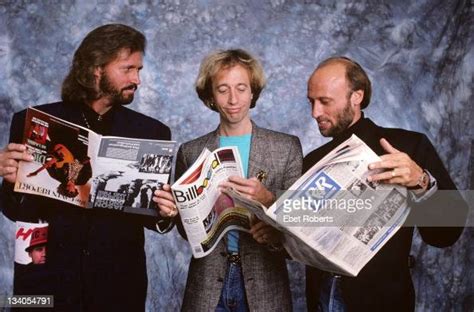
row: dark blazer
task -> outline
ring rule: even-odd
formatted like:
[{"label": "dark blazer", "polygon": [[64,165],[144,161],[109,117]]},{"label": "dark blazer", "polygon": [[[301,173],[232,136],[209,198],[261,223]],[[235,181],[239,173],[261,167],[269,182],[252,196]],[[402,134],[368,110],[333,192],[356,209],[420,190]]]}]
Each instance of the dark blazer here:
[{"label": "dark blazer", "polygon": [[[54,295],[55,309],[66,311],[106,311],[110,310],[121,311],[144,311],[147,288],[147,278],[144,245],[144,236],[143,225],[154,228],[156,220],[128,214],[123,215],[108,211],[83,209],[58,201],[42,197],[13,193],[11,184],[3,182],[1,195],[3,212],[10,220],[36,222],[42,220],[49,223],[46,264],[26,269],[20,265],[15,265],[14,294],[43,294]],[[110,126],[105,128],[102,134],[137,138],[170,140],[170,129],[160,122],[122,106],[112,108],[106,115]],[[86,107],[59,102],[35,107],[38,109],[55,116],[86,127],[82,112]],[[22,142],[25,111],[21,111],[13,116],[10,135],[10,142]]]},{"label": "dark blazer", "polygon": [[[266,247],[257,243],[249,234],[241,232],[240,237],[240,253],[242,260],[242,269],[247,299],[250,311],[291,311],[292,308],[288,274],[284,257],[279,253],[272,252]],[[261,170],[265,171],[268,175],[264,183],[268,190],[275,194],[280,190],[286,190],[294,183],[301,174],[302,162],[302,152],[301,145],[297,137],[257,127],[253,122],[248,174],[250,178],[255,176]],[[222,239],[212,253],[205,257],[191,260],[182,310],[187,311],[213,311],[218,304],[227,268],[226,247]],[[178,151],[176,170],[176,178],[180,177],[194,162],[205,147],[212,151],[219,147],[219,138],[217,130],[204,136],[183,144]]]},{"label": "dark blazer", "polygon": [[[361,271],[357,277],[342,277],[342,295],[349,311],[414,311],[415,295],[409,268],[409,256],[414,228],[410,226],[403,226]],[[379,155],[387,154],[379,144],[380,138],[385,138],[397,149],[407,154],[421,167],[428,170],[437,180],[439,190],[456,190],[455,186],[431,143],[424,134],[398,129],[391,129],[379,127],[370,120],[363,117],[359,121],[333,140],[308,154],[304,159],[304,172],[310,168],[330,151],[349,137],[354,133]],[[432,197],[419,203],[409,202],[412,210],[405,224],[415,224],[424,242],[437,247],[445,247],[454,244],[462,232],[467,210],[467,205],[457,191],[448,195],[437,191]],[[318,302],[319,284],[323,272],[314,268],[307,267],[307,284],[306,294],[309,311],[315,311]],[[452,216],[451,224],[460,224],[460,227],[427,227],[428,223],[440,216],[444,218]]]}]

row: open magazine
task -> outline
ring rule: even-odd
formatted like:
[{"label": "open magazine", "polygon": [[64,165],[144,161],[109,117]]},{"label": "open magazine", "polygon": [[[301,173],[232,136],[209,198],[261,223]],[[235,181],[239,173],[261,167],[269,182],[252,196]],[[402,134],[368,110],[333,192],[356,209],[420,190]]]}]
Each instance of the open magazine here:
[{"label": "open magazine", "polygon": [[26,114],[23,142],[33,154],[34,162],[20,162],[14,190],[18,192],[33,194],[52,198],[85,208],[100,208],[145,215],[159,216],[152,200],[153,192],[168,181],[174,162],[176,142],[105,136],[100,135],[90,130],[29,107]]},{"label": "open magazine", "polygon": [[240,206],[236,206],[231,198],[225,194],[220,192],[218,188],[219,183],[231,176],[238,176],[243,177],[243,170],[239,152],[236,147],[223,147],[211,152],[205,148],[196,161],[171,187],[174,198],[194,257],[198,258],[206,256],[213,250],[224,234],[233,229],[249,231],[251,214],[247,209]]},{"label": "open magazine", "polygon": [[235,205],[246,207],[260,219],[283,232],[285,237],[283,245],[293,260],[327,271],[354,277],[398,230],[403,224],[409,212],[406,188],[393,185],[367,182],[367,177],[375,171],[368,171],[368,164],[381,159],[362,141],[354,134],[349,139],[342,143],[317,163],[290,187],[271,207],[267,208],[255,201],[248,199],[231,189],[225,191],[233,200]]}]

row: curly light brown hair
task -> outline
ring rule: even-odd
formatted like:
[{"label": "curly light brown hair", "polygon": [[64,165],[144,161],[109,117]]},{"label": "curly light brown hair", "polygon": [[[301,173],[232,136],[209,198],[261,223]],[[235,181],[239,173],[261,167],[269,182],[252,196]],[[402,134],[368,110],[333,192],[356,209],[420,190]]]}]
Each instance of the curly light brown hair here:
[{"label": "curly light brown hair", "polygon": [[212,89],[212,80],[220,70],[233,67],[233,66],[240,65],[247,69],[249,74],[251,91],[253,95],[251,102],[250,108],[254,108],[261,92],[265,86],[266,81],[261,63],[247,51],[240,49],[231,49],[229,50],[219,50],[210,54],[204,58],[201,64],[195,86],[197,94],[204,104],[212,110],[217,111],[217,108],[215,107]]}]

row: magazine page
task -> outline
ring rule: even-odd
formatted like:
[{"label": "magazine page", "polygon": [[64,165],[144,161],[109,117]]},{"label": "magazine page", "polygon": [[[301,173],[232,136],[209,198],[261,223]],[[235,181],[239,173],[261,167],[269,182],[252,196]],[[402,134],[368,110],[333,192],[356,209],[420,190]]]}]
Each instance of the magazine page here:
[{"label": "magazine page", "polygon": [[264,221],[284,233],[284,247],[294,260],[327,271],[355,277],[365,265],[396,232],[404,222],[409,212],[406,188],[390,185],[368,182],[367,177],[375,172],[368,170],[368,164],[381,159],[363,142],[354,135],[337,147],[309,170],[299,179],[268,209],[256,202],[245,198],[233,190],[226,191],[229,195]]},{"label": "magazine page", "polygon": [[46,246],[48,238],[48,223],[32,223],[16,221],[15,244],[15,251],[14,262],[20,265],[31,266],[42,265],[46,263],[47,259],[47,250]]},{"label": "magazine page", "polygon": [[176,141],[168,141],[150,140],[114,137],[102,137],[99,144],[95,145],[97,150],[93,152],[95,156],[94,173],[90,195],[89,206],[98,209],[107,209],[152,216],[158,216],[156,205],[152,200],[153,192],[168,182],[175,160]]},{"label": "magazine page", "polygon": [[88,153],[89,136],[98,136],[92,132],[84,128],[65,121],[32,108],[28,108],[26,115],[23,142],[34,157],[34,162],[20,162],[14,191],[49,197],[82,207],[86,207],[90,188],[90,180],[92,176],[92,164],[93,160]]},{"label": "magazine page", "polygon": [[182,223],[195,258],[203,257],[211,253],[224,234],[233,229],[245,231],[249,231],[251,215],[247,209],[235,204],[232,198],[218,189],[219,183],[231,176],[238,176],[243,177],[243,170],[239,152],[236,147],[224,147],[211,152],[205,149],[191,167],[185,172],[181,178],[172,185],[172,192],[177,205]]},{"label": "magazine page", "polygon": [[53,198],[85,208],[101,208],[124,212],[153,216],[158,216],[152,197],[154,191],[169,181],[171,171],[174,166],[174,156],[177,142],[113,137],[103,137],[90,130],[32,108],[27,108],[23,142],[35,157],[33,162],[20,162],[15,187],[15,191]]}]

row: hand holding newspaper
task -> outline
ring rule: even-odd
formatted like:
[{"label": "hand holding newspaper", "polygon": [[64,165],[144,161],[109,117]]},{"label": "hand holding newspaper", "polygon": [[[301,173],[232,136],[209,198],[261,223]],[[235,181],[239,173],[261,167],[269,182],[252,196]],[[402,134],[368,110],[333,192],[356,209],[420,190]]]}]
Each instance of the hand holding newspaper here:
[{"label": "hand holding newspaper", "polygon": [[231,197],[236,205],[246,207],[261,220],[273,226],[284,233],[284,247],[294,260],[327,271],[355,277],[369,261],[398,230],[404,222],[409,212],[406,200],[406,188],[394,185],[368,183],[367,178],[373,171],[369,172],[367,164],[381,160],[362,140],[353,135],[318,162],[299,179],[268,209],[259,203],[242,196],[233,190],[226,190],[225,193]]},{"label": "hand holding newspaper", "polygon": [[249,232],[251,213],[244,207],[235,205],[232,199],[218,189],[218,184],[232,176],[243,177],[243,170],[239,152],[236,147],[224,147],[211,152],[205,148],[193,165],[171,186],[172,192],[182,223],[195,258],[204,257],[212,251],[220,240],[229,230],[235,229]]}]

